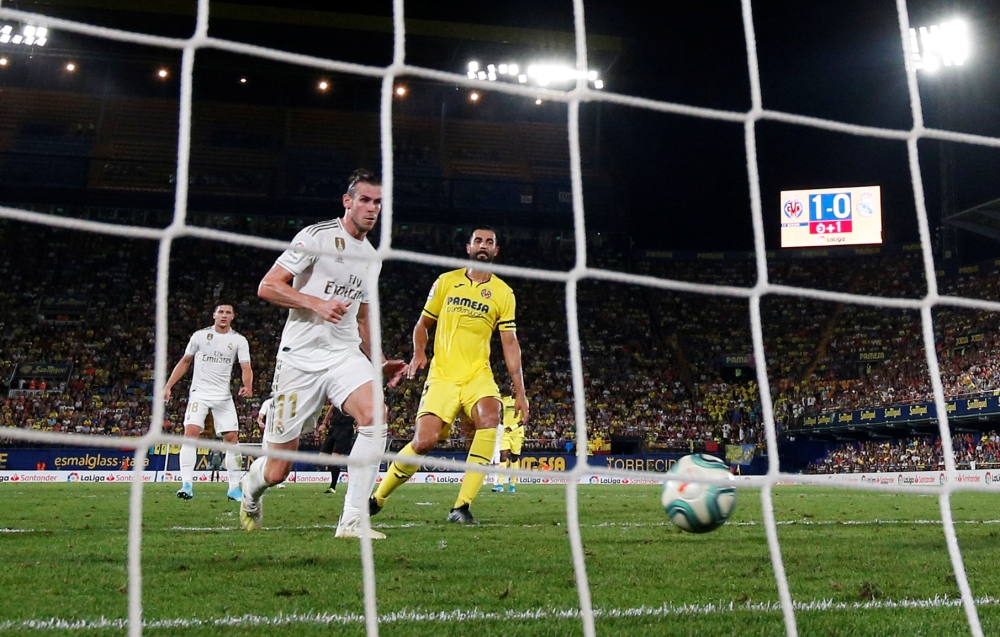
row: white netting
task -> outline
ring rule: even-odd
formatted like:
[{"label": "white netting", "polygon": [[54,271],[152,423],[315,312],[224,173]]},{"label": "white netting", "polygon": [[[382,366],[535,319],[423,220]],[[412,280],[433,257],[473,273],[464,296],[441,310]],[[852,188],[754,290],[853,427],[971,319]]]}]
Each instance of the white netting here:
[{"label": "white netting", "polygon": [[[163,381],[167,376],[167,292],[171,247],[175,238],[192,237],[283,251],[286,243],[186,225],[191,134],[192,82],[195,55],[199,49],[211,48],[319,69],[381,78],[381,141],[384,190],[382,233],[378,256],[383,260],[400,260],[429,265],[463,267],[464,261],[393,249],[391,242],[393,203],[392,91],[395,77],[405,75],[567,104],[576,261],[570,272],[557,272],[505,266],[490,267],[498,273],[565,283],[567,318],[576,426],[577,465],[568,475],[567,518],[584,635],[591,637],[596,633],[578,515],[577,478],[586,473],[628,477],[636,474],[588,467],[584,384],[577,310],[577,284],[584,279],[604,280],[684,292],[749,298],[753,351],[765,425],[769,464],[767,474],[745,482],[761,488],[766,534],[787,635],[799,634],[778,540],[772,498],[775,482],[811,484],[810,476],[781,474],[778,467],[777,439],[763,342],[760,300],[766,293],[882,307],[920,309],[925,350],[937,411],[940,437],[948,481],[939,487],[906,487],[906,492],[938,494],[947,547],[972,635],[983,635],[956,537],[950,502],[951,492],[978,487],[953,480],[956,469],[935,347],[931,311],[936,304],[998,311],[1000,303],[938,295],[916,142],[926,138],[1000,148],[1000,139],[925,128],[911,53],[906,0],[896,2],[913,124],[909,130],[876,128],[764,110],[761,92],[751,0],[741,0],[752,102],[749,112],[729,112],[591,90],[583,78],[572,91],[560,91],[499,83],[484,85],[459,75],[405,64],[404,0],[393,0],[393,62],[386,68],[341,62],[208,37],[209,0],[199,0],[195,33],[188,39],[167,38],[94,26],[0,7],[0,17],[112,40],[182,50],[182,62],[176,184],[173,223],[161,230],[61,218],[0,206],[0,217],[26,222],[111,235],[159,240],[156,298],[155,392],[150,430],[143,438],[114,438],[3,429],[4,437],[96,447],[110,444],[135,449],[134,478],[131,488],[128,557],[129,633],[135,637],[142,633],[142,580],[141,555],[144,458],[150,446],[162,442],[180,444],[184,439],[163,434]],[[687,116],[743,123],[758,281],[752,288],[699,284],[588,268],[579,130],[579,104],[598,101]],[[756,148],[756,124],[764,119],[854,135],[906,141],[928,293],[921,299],[883,298],[769,284]],[[371,541],[362,541],[366,627],[369,636],[379,633]],[[573,0],[577,70],[588,69],[583,0]],[[376,293],[372,297],[374,359],[380,355],[379,310]],[[268,452],[273,457],[310,462],[306,453]],[[900,492],[896,485],[862,484],[851,488]],[[463,463],[439,462],[443,468],[464,469]],[[198,442],[201,447],[226,449],[222,443]]]}]

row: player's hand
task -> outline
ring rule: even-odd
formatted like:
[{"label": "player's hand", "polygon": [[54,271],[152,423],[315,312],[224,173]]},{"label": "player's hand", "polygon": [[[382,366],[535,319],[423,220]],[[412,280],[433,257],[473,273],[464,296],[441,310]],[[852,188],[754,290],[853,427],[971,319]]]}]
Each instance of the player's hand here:
[{"label": "player's hand", "polygon": [[164,403],[169,403],[171,399],[172,391],[170,387],[165,387],[164,390]]},{"label": "player's hand", "polygon": [[338,323],[346,313],[350,307],[350,303],[343,303],[334,299],[324,300],[318,298],[312,310],[325,321],[333,323]]},{"label": "player's hand", "polygon": [[413,379],[419,370],[425,368],[427,364],[426,352],[415,352],[406,370],[406,375],[408,379]]},{"label": "player's hand", "polygon": [[246,386],[242,386],[238,391],[238,396],[245,398],[251,398],[253,393],[251,387]]},{"label": "player's hand", "polygon": [[526,425],[529,420],[529,409],[528,402],[525,395],[515,396],[515,413],[520,415],[522,425]]},{"label": "player's hand", "polygon": [[403,376],[408,370],[409,366],[405,361],[398,359],[389,359],[382,363],[382,375],[389,378],[387,386],[391,388],[397,386],[401,380]]},{"label": "player's hand", "polygon": [[262,430],[266,427],[266,410],[260,410],[257,416],[257,422],[259,426],[260,426]]}]

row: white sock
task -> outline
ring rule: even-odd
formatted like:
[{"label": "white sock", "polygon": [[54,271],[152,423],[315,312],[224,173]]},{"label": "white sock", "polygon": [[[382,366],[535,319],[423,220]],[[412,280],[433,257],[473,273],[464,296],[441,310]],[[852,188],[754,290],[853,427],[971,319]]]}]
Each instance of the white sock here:
[{"label": "white sock", "polygon": [[267,460],[263,455],[254,460],[250,468],[247,472],[245,478],[246,489],[244,491],[244,498],[248,497],[252,500],[259,500],[270,486],[264,478],[264,471]]},{"label": "white sock", "polygon": [[[374,489],[377,479],[380,460],[372,460],[363,465],[350,465],[349,470],[348,489],[345,497],[343,519],[348,520],[361,516],[361,510],[368,508],[368,501]],[[358,426],[358,434],[350,454],[352,460],[362,459],[384,453],[387,439],[387,424],[377,425]]]},{"label": "white sock", "polygon": [[185,445],[180,448],[179,457],[180,467],[182,479],[182,483],[193,483],[194,473],[194,469],[197,457],[197,448],[193,445]]},{"label": "white sock", "polygon": [[225,464],[228,474],[228,480],[229,490],[232,490],[238,486],[241,478],[241,473],[242,455],[237,452],[231,451],[227,451],[225,455]]}]

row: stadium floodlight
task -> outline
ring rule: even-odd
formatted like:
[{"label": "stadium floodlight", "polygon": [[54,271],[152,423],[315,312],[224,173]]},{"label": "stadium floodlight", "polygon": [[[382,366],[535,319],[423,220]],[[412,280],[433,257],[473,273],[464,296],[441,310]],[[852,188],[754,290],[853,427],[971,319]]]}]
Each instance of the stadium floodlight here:
[{"label": "stadium floodlight", "polygon": [[540,99],[536,99],[535,102],[536,105],[541,105],[543,102],[544,101]]},{"label": "stadium floodlight", "polygon": [[6,66],[8,63],[8,59],[5,57],[0,57],[0,66]]},{"label": "stadium floodlight", "polygon": [[477,78],[480,80],[486,80],[487,78],[487,73],[483,71],[479,71],[477,74]]},{"label": "stadium floodlight", "polygon": [[497,73],[496,72],[496,66],[493,64],[489,64],[488,63],[487,68],[488,73],[493,74]]},{"label": "stadium floodlight", "polygon": [[474,103],[478,101],[480,97],[478,93],[478,92],[473,91],[475,92],[470,93],[469,97],[470,101],[474,102]]},{"label": "stadium floodlight", "polygon": [[163,79],[167,78],[169,74],[167,70],[168,69],[162,68],[158,70],[157,75],[159,78]]},{"label": "stadium floodlight", "polygon": [[22,25],[20,33],[14,33],[14,26],[7,24],[0,27],[0,44],[23,44],[29,46],[44,46],[47,41],[48,29],[45,27],[38,27],[34,25]]},{"label": "stadium floodlight", "polygon": [[516,64],[508,64],[508,72],[510,76],[514,77],[519,75],[519,66]]},{"label": "stadium floodlight", "polygon": [[75,64],[76,63],[71,62],[66,64],[65,69],[66,71],[70,72],[74,72],[77,68]]},{"label": "stadium floodlight", "polygon": [[497,70],[500,75],[506,75],[508,71],[508,65],[503,63],[498,65]]},{"label": "stadium floodlight", "polygon": [[247,82],[247,78],[243,77],[242,76],[239,80],[239,83],[244,84],[248,83]]},{"label": "stadium floodlight", "polygon": [[604,88],[604,84],[603,80],[597,79],[599,80],[594,81],[594,88],[600,90]]},{"label": "stadium floodlight", "polygon": [[402,97],[406,95],[407,91],[406,87],[402,85],[400,85],[396,87],[395,92],[397,96]]},{"label": "stadium floodlight", "polygon": [[475,73],[479,71],[479,63],[476,61],[470,61],[468,64],[468,69],[470,73]]},{"label": "stadium floodlight", "polygon": [[967,26],[964,21],[958,19],[927,27],[911,28],[909,32],[911,53],[915,68],[932,73],[941,67],[962,66],[969,57],[971,45]]},{"label": "stadium floodlight", "polygon": [[496,81],[497,77],[496,73],[492,72],[490,72],[487,77],[489,81]]},{"label": "stadium floodlight", "polygon": [[[320,91],[324,91],[328,90],[329,86],[329,82],[325,80],[321,80],[318,84],[318,88]],[[245,79],[242,79],[241,82],[245,82]]]},{"label": "stadium floodlight", "polygon": [[526,83],[528,79],[526,75],[524,74],[519,74],[517,77],[519,83]]},{"label": "stadium floodlight", "polygon": [[477,78],[477,76],[476,72],[469,70],[471,71],[468,71],[467,75],[469,79],[473,80]]}]

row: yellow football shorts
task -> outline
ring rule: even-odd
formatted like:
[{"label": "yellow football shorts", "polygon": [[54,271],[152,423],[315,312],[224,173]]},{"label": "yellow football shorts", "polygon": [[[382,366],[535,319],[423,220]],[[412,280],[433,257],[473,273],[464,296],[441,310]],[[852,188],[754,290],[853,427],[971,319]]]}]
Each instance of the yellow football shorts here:
[{"label": "yellow football shorts", "polygon": [[516,426],[511,432],[507,432],[505,427],[501,440],[500,451],[508,450],[512,456],[520,456],[525,437],[524,426]]},{"label": "yellow football shorts", "polygon": [[491,397],[500,400],[500,392],[490,369],[483,369],[464,382],[457,382],[429,377],[424,386],[418,409],[417,417],[427,414],[437,415],[445,424],[441,435],[446,438],[460,409],[471,418],[475,404],[483,398]]}]

